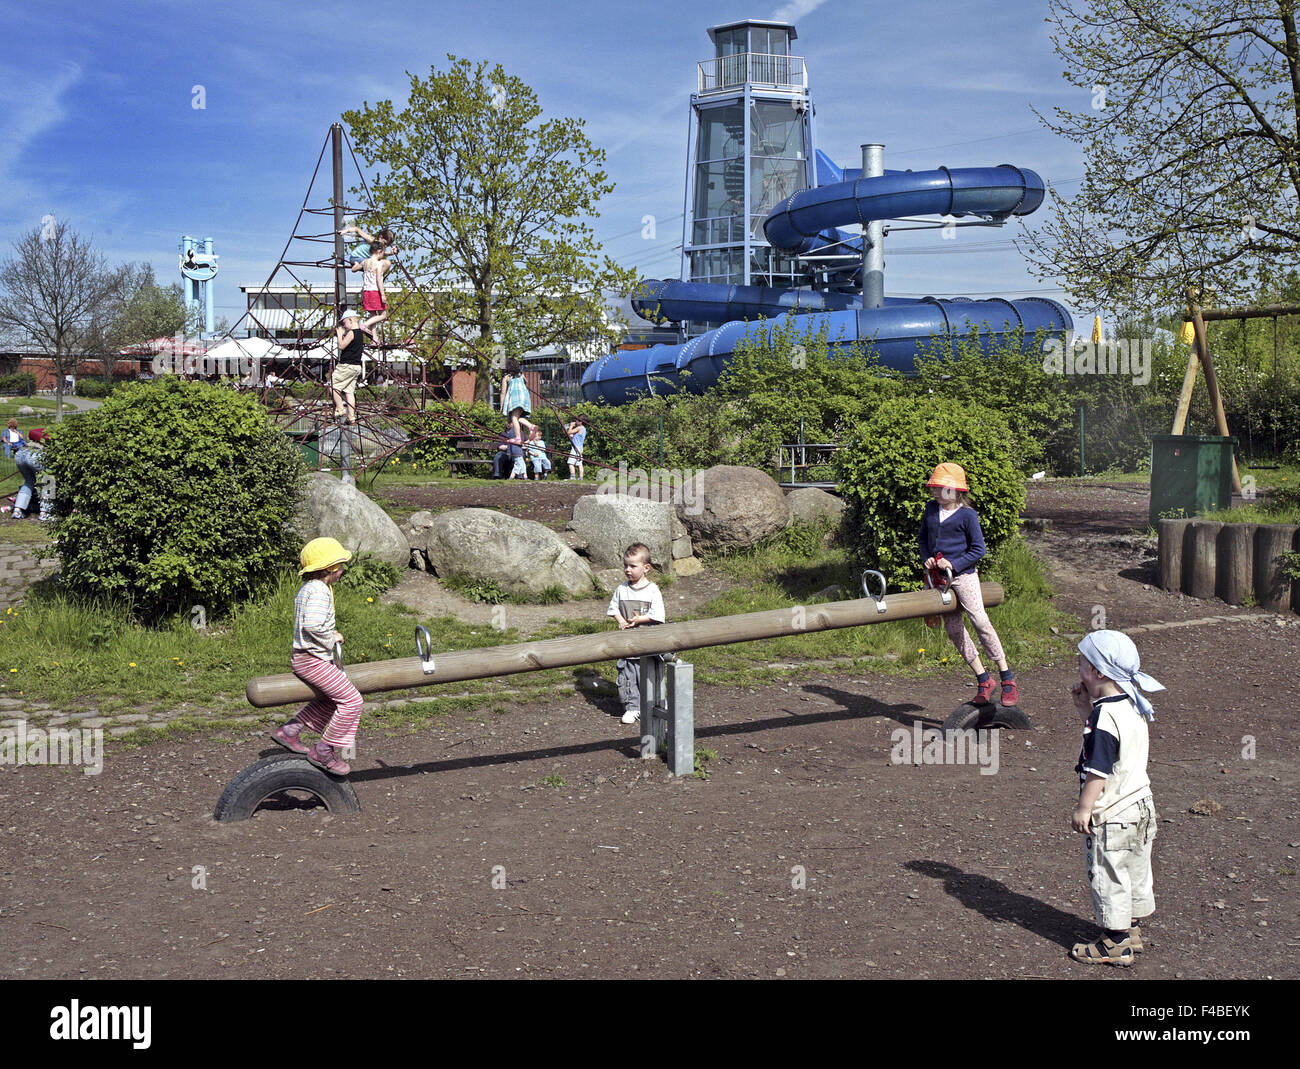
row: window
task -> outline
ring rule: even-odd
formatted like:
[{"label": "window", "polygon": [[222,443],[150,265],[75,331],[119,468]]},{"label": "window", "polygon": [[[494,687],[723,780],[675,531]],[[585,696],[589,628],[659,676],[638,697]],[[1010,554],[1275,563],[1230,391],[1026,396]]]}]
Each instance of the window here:
[{"label": "window", "polygon": [[704,109],[700,111],[697,161],[717,160],[742,156],[744,151],[743,106],[739,103],[716,108]]}]

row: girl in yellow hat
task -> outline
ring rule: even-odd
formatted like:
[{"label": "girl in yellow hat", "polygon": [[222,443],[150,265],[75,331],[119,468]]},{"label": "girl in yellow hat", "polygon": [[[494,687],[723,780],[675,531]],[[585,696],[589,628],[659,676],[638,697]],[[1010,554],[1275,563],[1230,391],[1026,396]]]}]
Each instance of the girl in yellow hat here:
[{"label": "girl in yellow hat", "polygon": [[[1002,706],[1015,706],[1018,700],[1016,677],[1007,663],[1001,642],[984,607],[976,565],[987,552],[977,515],[968,503],[969,490],[964,469],[957,464],[944,462],[938,465],[926,485],[935,498],[925,506],[918,541],[925,570],[951,570],[951,585],[961,607],[969,616],[987,654],[996,664],[1000,673]],[[944,614],[945,629],[963,658],[976,674],[978,687],[975,702],[989,704],[996,687],[966,629],[960,612]]]},{"label": "girl in yellow hat", "polygon": [[[347,775],[351,770],[340,753],[354,745],[363,700],[360,693],[333,659],[334,646],[343,642],[343,637],[335,628],[335,614],[332,588],[352,554],[333,538],[317,538],[307,543],[301,553],[303,584],[295,599],[295,622],[291,663],[294,674],[314,690],[317,697],[302,708],[294,719],[276,729],[271,735],[280,745],[307,758],[312,764],[336,775]],[[323,736],[313,747],[299,737],[304,727]]]}]

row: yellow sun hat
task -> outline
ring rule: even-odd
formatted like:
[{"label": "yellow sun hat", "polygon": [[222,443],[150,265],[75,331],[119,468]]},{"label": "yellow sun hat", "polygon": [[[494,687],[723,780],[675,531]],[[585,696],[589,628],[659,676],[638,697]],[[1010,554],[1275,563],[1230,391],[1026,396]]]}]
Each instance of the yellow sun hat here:
[{"label": "yellow sun hat", "polygon": [[308,542],[301,552],[300,558],[302,566],[299,572],[300,576],[310,572],[326,570],[351,559],[353,554],[332,537],[321,537]]},{"label": "yellow sun hat", "polygon": [[957,464],[944,462],[937,465],[930,479],[926,484],[927,488],[950,487],[961,492],[969,492],[964,469]]}]

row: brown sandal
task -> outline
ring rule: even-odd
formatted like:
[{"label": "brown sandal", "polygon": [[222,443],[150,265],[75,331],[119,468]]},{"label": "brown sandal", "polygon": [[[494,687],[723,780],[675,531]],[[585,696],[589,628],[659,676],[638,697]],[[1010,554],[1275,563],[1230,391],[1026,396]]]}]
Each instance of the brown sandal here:
[{"label": "brown sandal", "polygon": [[1091,944],[1080,943],[1074,945],[1070,952],[1070,956],[1077,961],[1090,964],[1107,964],[1126,967],[1134,963],[1134,951],[1131,941],[1127,938],[1121,943],[1115,943],[1108,936],[1104,936]]}]

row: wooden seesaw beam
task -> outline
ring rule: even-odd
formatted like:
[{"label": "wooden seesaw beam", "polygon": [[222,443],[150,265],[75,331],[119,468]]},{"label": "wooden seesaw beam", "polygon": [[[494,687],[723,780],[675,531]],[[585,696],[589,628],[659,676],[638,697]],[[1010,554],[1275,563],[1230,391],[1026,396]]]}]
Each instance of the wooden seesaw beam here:
[{"label": "wooden seesaw beam", "polygon": [[[426,660],[415,657],[349,665],[343,670],[362,694],[501,676],[764,639],[957,612],[958,600],[948,591],[926,590],[759,612],[501,646],[435,654],[433,672],[426,671]],[[256,678],[247,683],[246,696],[253,706],[262,708],[312,700],[314,693],[291,672]],[[1004,590],[997,582],[980,584],[985,607],[1003,604]]]}]

